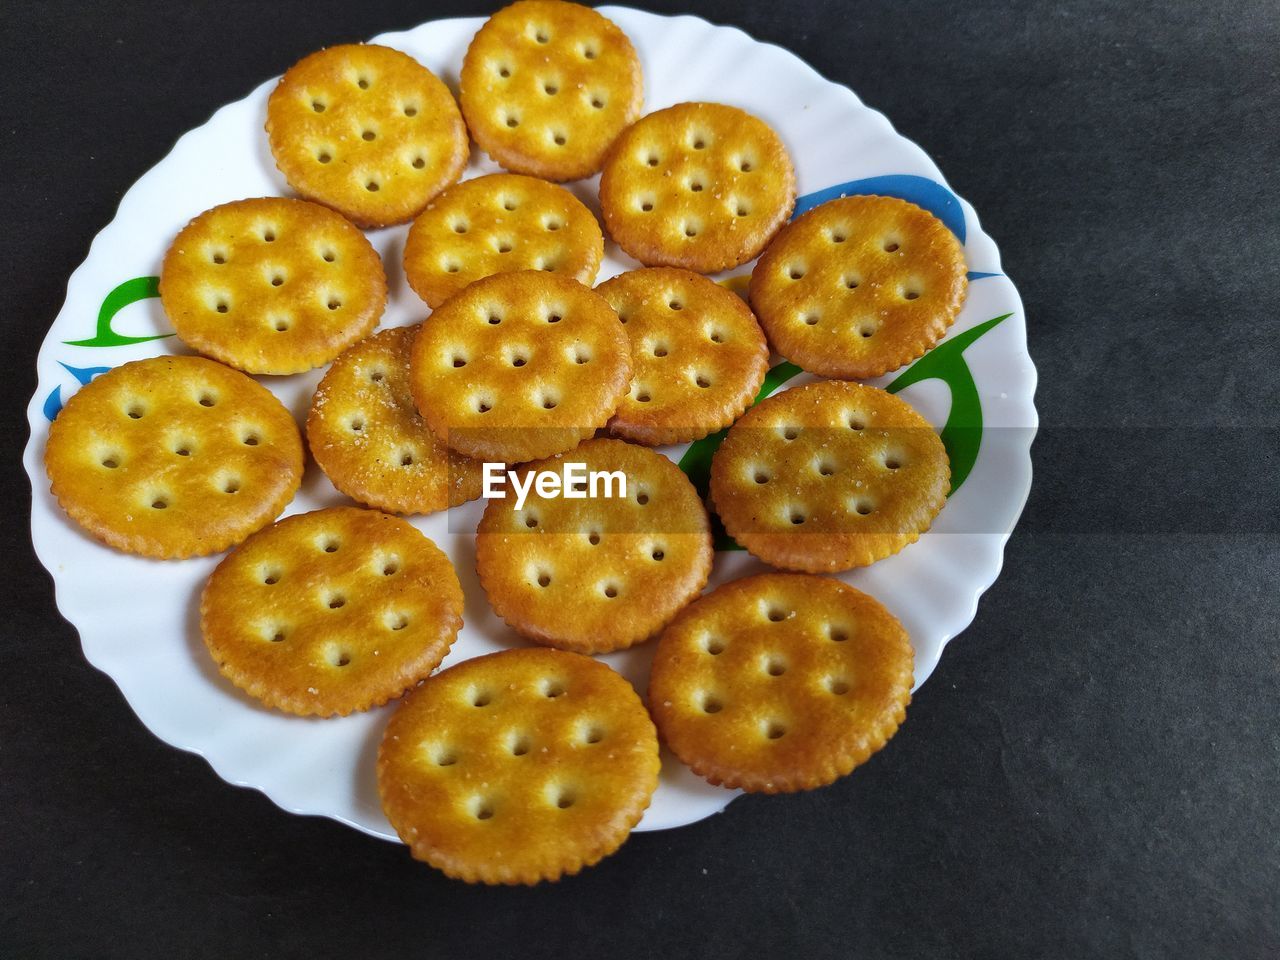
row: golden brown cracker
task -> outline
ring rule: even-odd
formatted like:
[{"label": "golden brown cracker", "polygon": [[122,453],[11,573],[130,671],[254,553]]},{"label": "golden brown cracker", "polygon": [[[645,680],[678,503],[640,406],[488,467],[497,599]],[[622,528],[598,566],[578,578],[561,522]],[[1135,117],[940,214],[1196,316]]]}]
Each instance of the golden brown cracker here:
[{"label": "golden brown cracker", "polygon": [[732,426],[712,461],[710,481],[711,500],[729,535],[758,558],[779,567],[814,572],[842,570],[869,564],[915,542],[945,504],[950,478],[948,455],[936,432],[908,403],[882,390],[842,381],[821,381],[782,392],[758,404]]},{"label": "golden brown cracker", "polygon": [[627,36],[611,21],[587,6],[553,0],[519,0],[490,17],[473,39],[466,54],[460,77],[460,103],[468,126],[478,145],[504,168],[558,182],[589,177],[600,169],[608,150],[620,133],[639,117],[643,102],[643,81],[639,59]]},{"label": "golden brown cracker", "polygon": [[481,493],[481,464],[449,449],[427,426],[414,406],[410,388],[410,353],[417,326],[385,330],[354,345],[337,358],[316,389],[306,423],[306,435],[314,459],[340,492],[368,506],[393,513],[428,514],[475,499]]},{"label": "golden brown cracker", "polygon": [[737,108],[717,103],[683,103],[645,116],[620,135],[606,161],[600,183],[600,203],[607,231],[623,250],[645,264],[679,267],[708,274],[738,265],[755,258],[786,221],[794,207],[796,185],[792,161],[778,134],[761,120]]},{"label": "golden brown cracker", "polygon": [[564,463],[583,463],[586,472],[617,472],[626,478],[625,496],[606,497],[603,481],[596,486],[595,495],[580,499],[538,496],[535,487],[520,510],[510,488],[503,499],[491,499],[477,530],[476,551],[477,573],[496,613],[521,634],[537,642],[583,653],[600,653],[629,647],[652,636],[703,589],[711,569],[713,553],[708,517],[695,488],[676,465],[656,452],[617,440],[596,438],[551,459],[527,465],[521,473],[562,472]]},{"label": "golden brown cracker", "polygon": [[197,351],[248,372],[262,374],[295,374],[322,365],[372,330],[385,310],[388,286],[379,256],[362,233],[340,215],[320,205],[286,198],[258,198],[218,205],[196,217],[178,234],[164,259],[159,287],[162,304],[180,339]]},{"label": "golden brown cracker", "polygon": [[730,425],[753,402],[767,372],[769,353],[764,336],[749,308],[738,295],[695,273],[673,268],[646,268],[618,275],[596,288],[617,312],[630,340],[633,374],[632,386],[608,425],[614,435],[639,443],[654,445],[693,441]]},{"label": "golden brown cracker", "polygon": [[764,574],[730,582],[692,604],[662,633],[652,665],[648,701],[662,738],[683,762],[710,782],[754,792],[777,793],[817,788],[846,775],[883,746],[903,722],[912,684],[913,652],[906,632],[896,618],[875,599],[837,580],[803,574]]},{"label": "golden brown cracker", "polygon": [[201,595],[201,625],[205,643],[222,674],[242,690],[271,707],[299,715],[332,716],[370,709],[400,695],[430,674],[445,656],[462,624],[463,593],[448,557],[404,519],[353,507],[336,507],[290,517],[251,537],[219,563]]},{"label": "golden brown cracker", "polygon": [[749,298],[775,350],[809,372],[840,379],[864,379],[878,376],[920,357],[943,337],[964,304],[968,284],[964,251],[954,234],[936,217],[908,201],[882,196],[851,196],[823,203],[784,228],[757,262],[752,274]]},{"label": "golden brown cracker", "polygon": [[297,490],[303,470],[302,440],[292,416],[270,392],[245,375],[213,361],[193,356],[164,356],[123,364],[98,377],[71,397],[50,428],[44,460],[54,496],[69,516],[98,540],[123,551],[161,559],[178,559],[220,552],[276,518]]},{"label": "golden brown cracker", "polygon": [[411,384],[416,406],[432,429],[453,449],[476,459],[511,462],[539,459],[571,448],[607,422],[631,381],[630,352],[625,330],[604,298],[571,279],[547,272],[522,271],[495,275],[477,281],[435,310],[422,326],[411,351]]},{"label": "golden brown cracker", "polygon": [[412,220],[442,188],[457,180],[468,162],[469,146],[465,126],[451,91],[432,72],[401,51],[373,44],[349,44],[327,48],[305,57],[286,72],[268,99],[266,130],[276,165],[298,194],[336,209],[361,227],[380,227]]},{"label": "golden brown cracker", "polygon": [[378,782],[384,813],[415,857],[460,880],[493,884],[532,884],[574,874],[618,849],[642,816],[657,785],[660,763],[654,726],[633,687],[612,669],[587,657],[546,649],[514,649],[465,661],[434,676],[403,700],[388,724],[378,756]]},{"label": "golden brown cracker", "polygon": [[409,232],[404,251],[405,279],[432,309],[477,279],[497,273],[521,270],[543,270],[558,273],[590,286],[603,258],[603,235],[594,215],[571,192],[542,180],[511,174],[495,174],[464,181],[447,189],[416,218]]}]

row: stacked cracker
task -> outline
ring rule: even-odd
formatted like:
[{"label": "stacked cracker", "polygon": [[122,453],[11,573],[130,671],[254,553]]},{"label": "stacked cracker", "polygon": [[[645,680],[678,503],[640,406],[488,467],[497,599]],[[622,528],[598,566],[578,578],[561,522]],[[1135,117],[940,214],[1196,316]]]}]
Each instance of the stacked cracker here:
[{"label": "stacked cracker", "polygon": [[[683,103],[643,116],[641,63],[625,33],[598,12],[558,0],[521,0],[488,19],[461,64],[460,107],[442,81],[402,52],[372,45],[333,46],[295,64],[270,96],[266,129],[276,164],[303,200],[264,198],[225,204],[196,217],[176,238],[164,262],[160,296],[181,340],[207,357],[165,357],[123,365],[82,389],[52,426],[46,459],[55,495],[71,517],[108,545],[147,556],[175,559],[234,548],[209,579],[200,606],[205,643],[225,677],[266,705],[301,715],[340,716],[403,697],[382,741],[377,776],[386,814],[415,856],[467,881],[531,883],[575,872],[617,849],[642,815],[657,784],[658,738],[711,783],[770,793],[815,788],[851,771],[893,736],[909,702],[913,653],[902,625],[875,599],[822,574],[870,564],[914,542],[943,507],[950,480],[946,452],[931,427],[902,400],[859,383],[913,360],[943,337],[965,299],[964,252],[929,213],[890,197],[833,200],[789,224],[797,183],[786,145],[762,120],[724,103]],[[521,636],[550,649],[516,649],[458,664],[433,677],[461,626],[462,591],[449,558],[397,514],[443,511],[479,496],[482,459],[546,470],[568,459],[628,477],[626,498],[493,500],[476,530],[477,576],[495,611]],[[336,488],[368,508],[334,507],[271,524],[299,488],[302,438],[291,415],[247,374],[290,374],[331,362],[306,417],[311,454]],[[729,428],[711,466],[710,498],[727,532],[761,560],[788,571],[734,581],[700,598],[714,560],[710,516],[688,477],[651,446],[693,441]],[[404,277],[433,313],[419,326],[374,332],[388,297],[383,264],[360,230],[408,222]],[[593,289],[605,239],[592,211],[556,182],[597,174],[603,222],[614,242],[643,265]],[[658,637],[646,706],[620,675],[586,657]],[[770,347],[810,372],[829,377],[752,405],[766,376]],[[755,259],[748,304],[705,276]],[[508,172],[457,182],[470,155],[466,132]]]}]

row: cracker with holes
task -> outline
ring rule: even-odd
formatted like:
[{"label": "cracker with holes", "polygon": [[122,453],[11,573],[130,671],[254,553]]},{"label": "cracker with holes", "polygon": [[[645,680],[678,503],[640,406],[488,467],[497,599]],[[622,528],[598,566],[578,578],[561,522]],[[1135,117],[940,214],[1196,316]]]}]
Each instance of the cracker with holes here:
[{"label": "cracker with holes", "polygon": [[663,632],[651,667],[648,702],[662,738],[683,762],[712,783],[762,793],[794,792],[826,785],[849,773],[887,743],[904,719],[913,679],[913,653],[906,631],[895,617],[876,599],[837,580],[804,574],[764,574],[730,582],[692,604]]},{"label": "cracker with holes", "polygon": [[290,185],[303,197],[331,206],[365,229],[410,221],[441,190],[458,179],[466,165],[470,151],[465,126],[451,91],[430,70],[400,51],[371,43],[333,46],[305,57],[286,72],[268,100],[266,130],[275,163]]},{"label": "cracker with holes", "polygon": [[338,490],[365,505],[392,513],[429,514],[476,499],[481,493],[481,464],[451,450],[429,429],[414,406],[409,385],[409,354],[417,326],[386,330],[364,340],[344,352],[326,373],[314,395],[306,425],[307,438],[314,459]]},{"label": "cracker with holes", "polygon": [[101,375],[72,396],[51,426],[44,458],[53,494],[65,512],[95,538],[119,550],[160,559],[178,559],[215,553],[234,545],[275,518],[296,493],[303,471],[302,439],[291,415],[270,392],[243,374],[203,357],[165,356],[126,363]]},{"label": "cracker with holes", "polygon": [[422,326],[411,353],[411,387],[416,406],[428,424],[452,449],[475,459],[510,462],[538,459],[570,449],[607,422],[631,383],[630,351],[625,331],[606,299],[573,280],[548,272],[521,271],[494,275],[475,282],[435,310]]},{"label": "cracker with holes", "polygon": [[199,352],[253,374],[292,374],[322,365],[375,328],[387,301],[387,284],[380,258],[363,234],[339,214],[317,204],[287,198],[259,198],[216,206],[193,219],[176,237],[164,258],[159,287],[162,305],[180,339]]},{"label": "cracker with holes", "polygon": [[490,499],[477,530],[475,567],[493,608],[514,630],[536,642],[584,653],[600,653],[626,648],[652,637],[703,589],[711,570],[713,551],[708,517],[695,488],[677,465],[654,451],[613,439],[588,440],[569,453],[526,466],[523,473],[562,472],[565,462],[585,465],[579,498],[542,496],[535,487],[520,509],[510,490],[504,499]]},{"label": "cracker with holes", "polygon": [[404,249],[405,279],[432,309],[477,279],[497,273],[524,270],[540,270],[558,273],[590,286],[603,258],[603,236],[595,216],[568,190],[531,177],[509,174],[495,174],[467,180],[448,188],[412,223]]},{"label": "cracker with holes", "polygon": [[468,126],[478,145],[505,169],[557,181],[575,180],[596,174],[616,137],[641,114],[644,85],[639,60],[629,39],[613,22],[586,6],[554,0],[520,0],[490,17],[473,39],[467,51],[460,75],[460,103]]},{"label": "cracker with holes", "polygon": [[377,758],[378,786],[385,814],[413,856],[460,880],[493,884],[533,884],[577,873],[618,849],[646,810],[657,784],[660,765],[656,732],[647,712],[630,683],[603,663],[570,653],[527,648],[510,650],[468,660],[437,674],[404,699],[387,726]]},{"label": "cracker with holes", "polygon": [[750,300],[775,350],[804,369],[823,376],[844,379],[874,378],[920,357],[945,335],[964,303],[968,284],[964,251],[955,235],[935,216],[913,204],[888,196],[851,196],[823,203],[783,229],[754,267],[750,284]]},{"label": "cracker with holes", "polygon": [[407,521],[378,512],[339,506],[290,517],[248,539],[220,563],[204,588],[200,605],[203,640],[222,674],[240,689],[269,706],[294,714],[325,717],[369,709],[401,695],[430,674],[446,655],[462,623],[463,595],[449,558]]},{"label": "cracker with holes", "polygon": [[648,445],[669,444],[692,441],[730,425],[751,404],[767,372],[769,353],[765,338],[752,313],[739,296],[699,274],[673,268],[646,268],[618,275],[596,288],[619,314],[631,343],[633,383],[609,424],[610,431],[621,438]]},{"label": "cracker with holes", "polygon": [[835,571],[864,566],[895,553],[918,539],[946,503],[950,474],[947,452],[933,427],[906,402],[880,389],[842,381],[822,381],[784,391],[751,408],[729,431],[711,464],[710,491],[714,507],[731,537],[757,557],[777,567],[812,572]]},{"label": "cracker with holes", "polygon": [[605,164],[600,183],[600,203],[607,231],[623,250],[644,264],[680,267],[704,274],[735,267],[757,256],[788,218],[794,206],[796,186],[793,164],[781,139],[765,122],[737,108],[717,103],[682,103],[647,115],[620,135]]}]

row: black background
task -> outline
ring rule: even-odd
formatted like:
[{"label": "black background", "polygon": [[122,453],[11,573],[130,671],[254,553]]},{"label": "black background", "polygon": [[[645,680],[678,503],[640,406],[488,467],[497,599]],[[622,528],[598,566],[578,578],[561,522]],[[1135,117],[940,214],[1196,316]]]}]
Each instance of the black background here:
[{"label": "black background", "polygon": [[1273,1],[1132,5],[1110,2],[725,2],[652,5],[664,13],[687,9],[791,49],[830,79],[847,84],[935,157],[956,191],[976,205],[1025,301],[1043,428],[1034,448],[1036,481],[1000,578],[911,707],[909,721],[885,751],[843,783],[805,796],[737,799],[722,816],[676,831],[636,836],[602,866],[559,884],[519,890],[468,888],[410,861],[403,849],[322,819],[287,816],[258,793],[224,785],[202,760],[164,746],[138,722],[110,680],[86,664],[29,546],[29,485],[19,466],[35,351],[63,298],[66,280],[126,189],[187,130],[310,50],[443,16],[489,12],[469,3],[171,2],[5,5],[0,63],[0,134],[3,138],[0,331],[11,353],[0,381],[6,611],[0,674],[0,957],[514,956],[761,956],[787,950],[814,957],[1264,957],[1280,953],[1280,606],[1277,329],[1280,246],[1280,16]]}]

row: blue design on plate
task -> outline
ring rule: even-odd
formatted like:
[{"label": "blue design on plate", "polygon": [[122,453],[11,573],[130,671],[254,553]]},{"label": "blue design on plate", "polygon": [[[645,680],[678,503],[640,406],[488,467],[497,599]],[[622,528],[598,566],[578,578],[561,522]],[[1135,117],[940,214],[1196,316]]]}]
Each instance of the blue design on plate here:
[{"label": "blue design on plate", "polygon": [[[60,361],[59,364],[71,374],[82,385],[88,384],[94,377],[111,369],[107,366],[99,366],[82,368],[73,366]],[[42,412],[51,423],[64,406],[61,394],[61,387],[57,385],[44,401]]]},{"label": "blue design on plate", "polygon": [[972,281],[987,278],[1002,276],[1002,274],[970,271],[967,275],[967,280]]},{"label": "blue design on plate", "polygon": [[920,176],[894,174],[845,182],[805,195],[797,200],[793,217],[797,217],[822,203],[847,195],[878,195],[895,197],[913,203],[938,217],[957,237],[964,245],[966,234],[963,211],[957,197],[949,190],[936,182]]}]

